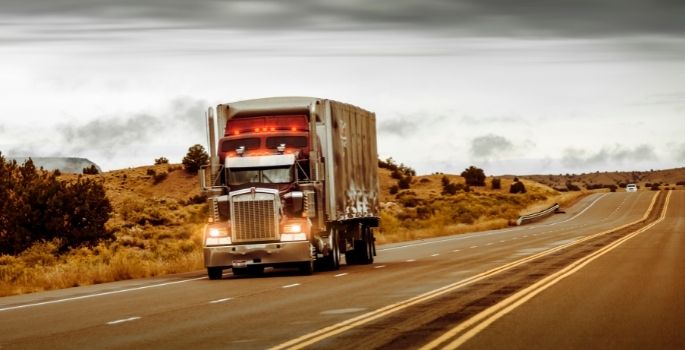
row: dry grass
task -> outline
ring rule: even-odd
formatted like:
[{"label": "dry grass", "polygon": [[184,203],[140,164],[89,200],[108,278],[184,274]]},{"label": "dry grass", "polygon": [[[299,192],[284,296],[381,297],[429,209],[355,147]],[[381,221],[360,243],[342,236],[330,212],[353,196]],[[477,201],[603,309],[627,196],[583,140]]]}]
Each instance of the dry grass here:
[{"label": "dry grass", "polygon": [[[525,194],[509,194],[508,190],[514,178],[501,178],[501,190],[490,189],[492,179],[487,179],[485,187],[471,187],[472,191],[467,193],[461,192],[454,195],[443,195],[441,179],[443,174],[416,177],[409,190],[402,191],[395,195],[390,195],[388,190],[393,183],[388,172],[381,168],[381,197],[383,209],[381,215],[381,227],[377,233],[377,243],[387,243],[441,236],[498,229],[510,226],[522,214],[539,211],[557,203],[563,207],[571,204],[586,194],[586,192],[576,192],[560,193],[547,186],[525,179],[521,180],[529,191]],[[463,178],[455,175],[446,175],[451,182],[464,184]]]},{"label": "dry grass", "polygon": [[[82,247],[60,254],[52,242],[38,243],[18,256],[0,256],[0,296],[25,293],[197,270],[203,268],[201,248],[201,229],[206,216],[206,205],[195,200],[200,193],[196,176],[187,174],[176,165],[160,165],[119,170],[90,176],[102,180],[115,211],[106,226],[115,233],[116,240],[91,247]],[[385,169],[380,169],[381,227],[377,233],[378,243],[403,241],[445,235],[496,229],[506,227],[523,212],[529,212],[556,202],[564,203],[572,200],[581,193],[559,193],[546,186],[531,181],[523,180],[529,193],[522,195],[512,195],[507,192],[513,180],[502,177],[502,190],[491,190],[489,178],[487,188],[474,188],[472,192],[442,196],[441,174],[415,177],[410,189],[402,191],[396,195],[389,195],[389,188],[396,182]],[[164,179],[156,184],[151,169],[157,174],[168,173]],[[463,183],[463,177],[448,174],[451,182]],[[77,177],[73,174],[66,174],[61,177],[68,181]]]},{"label": "dry grass", "polygon": [[[148,167],[120,170],[90,176],[102,180],[114,210],[113,214],[106,226],[115,233],[115,241],[101,243],[94,247],[81,247],[61,254],[53,242],[39,242],[18,256],[0,256],[0,296],[10,295],[136,278],[140,278],[203,269],[201,246],[202,225],[206,217],[206,204],[196,204],[191,199],[199,194],[199,187],[195,176],[187,174],[176,165],[158,165]],[[153,176],[147,174],[149,169],[154,169],[156,173],[168,173],[167,177],[156,185]],[[73,174],[66,174],[61,177],[68,181],[77,177]]]}]

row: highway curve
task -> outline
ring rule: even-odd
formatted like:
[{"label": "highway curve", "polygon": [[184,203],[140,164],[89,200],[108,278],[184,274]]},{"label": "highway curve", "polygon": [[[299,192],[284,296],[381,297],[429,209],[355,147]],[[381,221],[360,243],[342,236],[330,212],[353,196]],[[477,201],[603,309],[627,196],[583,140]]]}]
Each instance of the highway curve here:
[{"label": "highway curve", "polygon": [[[222,281],[208,281],[203,272],[161,278],[118,282],[0,299],[0,349],[147,348],[158,349],[213,348],[261,349],[266,348],[395,348],[446,347],[461,338],[459,346],[478,348],[541,347],[609,347],[606,342],[641,324],[636,320],[620,326],[609,321],[638,315],[656,322],[642,331],[622,335],[625,347],[639,346],[663,336],[664,321],[683,322],[682,282],[673,277],[682,265],[685,240],[667,232],[682,232],[684,192],[676,192],[671,198],[666,217],[650,229],[639,234],[526,301],[487,326],[476,323],[477,332],[464,341],[463,333],[448,333],[501,306],[510,299],[577,262],[661,218],[660,211],[666,204],[666,192],[657,198],[657,192],[593,194],[562,213],[530,226],[380,246],[374,265],[344,266],[338,271],[320,272],[308,277],[287,270],[267,271],[263,277],[234,277],[228,271]],[[662,243],[649,245],[653,251],[638,254],[626,249],[659,231]],[[594,344],[593,339],[577,340],[587,334],[591,322],[602,322],[602,334],[614,335]],[[628,306],[624,314],[611,309]],[[563,334],[567,334],[566,343],[557,343]],[[662,288],[651,287],[651,283],[661,283]],[[670,256],[667,260],[656,259],[661,255]],[[672,344],[672,339],[655,344]],[[663,309],[668,301],[675,306]],[[634,298],[626,290],[635,290]]]}]

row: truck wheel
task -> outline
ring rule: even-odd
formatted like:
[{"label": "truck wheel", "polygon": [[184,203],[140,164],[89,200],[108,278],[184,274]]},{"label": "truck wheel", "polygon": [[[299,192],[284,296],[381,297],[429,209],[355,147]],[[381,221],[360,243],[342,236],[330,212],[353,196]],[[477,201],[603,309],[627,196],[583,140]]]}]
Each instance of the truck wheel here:
[{"label": "truck wheel", "polygon": [[324,270],[338,270],[340,266],[340,254],[339,235],[337,229],[332,229],[329,236],[331,248],[329,254],[321,260],[320,268]]},{"label": "truck wheel", "polygon": [[372,236],[369,227],[365,226],[362,226],[362,236],[360,240],[355,240],[354,245],[354,251],[350,254],[353,258],[353,263],[360,264],[370,264],[374,262],[373,251],[374,247],[373,245]]},{"label": "truck wheel", "polygon": [[222,268],[218,267],[208,267],[207,270],[208,274],[208,278],[211,280],[218,280],[222,278],[222,272],[223,272]]},{"label": "truck wheel", "polygon": [[303,275],[310,275],[313,273],[314,267],[314,262],[310,260],[311,261],[304,262],[300,265],[299,270],[300,268],[300,274]]},{"label": "truck wheel", "polygon": [[366,250],[366,256],[365,263],[367,264],[371,264],[374,262],[375,248],[374,240],[372,232],[370,227],[366,226],[365,227],[364,231],[365,233],[365,242],[367,247]]}]

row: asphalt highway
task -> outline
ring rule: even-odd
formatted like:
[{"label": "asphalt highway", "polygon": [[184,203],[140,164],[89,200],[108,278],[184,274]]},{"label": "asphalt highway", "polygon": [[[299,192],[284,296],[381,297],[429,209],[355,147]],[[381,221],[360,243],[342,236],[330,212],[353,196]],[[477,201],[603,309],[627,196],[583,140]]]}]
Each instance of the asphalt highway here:
[{"label": "asphalt highway", "polygon": [[[607,232],[624,225],[626,234],[635,228],[627,225],[646,219],[649,209],[658,210],[655,192],[592,194],[566,210],[543,221],[515,228],[379,246],[375,264],[344,266],[339,270],[301,276],[294,270],[270,270],[260,277],[234,277],[228,269],[221,281],[207,281],[204,271],[161,278],[127,281],[25,295],[0,298],[0,349],[187,349],[340,348],[344,349],[445,347],[462,338],[460,346],[472,348],[631,348],[646,344],[667,345],[684,343],[675,330],[685,317],[682,276],[684,240],[682,236],[685,192],[674,192],[664,220],[613,249],[476,332],[445,336],[454,328],[486,313],[538,282],[610,243]],[[446,339],[434,346],[429,344],[442,336]]]}]

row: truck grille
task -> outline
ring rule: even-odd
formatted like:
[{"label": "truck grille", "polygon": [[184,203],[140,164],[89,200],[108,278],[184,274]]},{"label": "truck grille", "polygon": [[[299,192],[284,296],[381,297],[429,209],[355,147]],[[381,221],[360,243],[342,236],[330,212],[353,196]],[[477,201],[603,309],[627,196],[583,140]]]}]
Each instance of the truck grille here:
[{"label": "truck grille", "polygon": [[[233,209],[232,221],[233,223],[233,240],[236,242],[261,241],[278,240],[278,228],[274,196],[270,194],[259,193],[254,200],[251,194],[235,196],[232,201]],[[264,197],[271,197],[271,199],[264,199]]]}]

